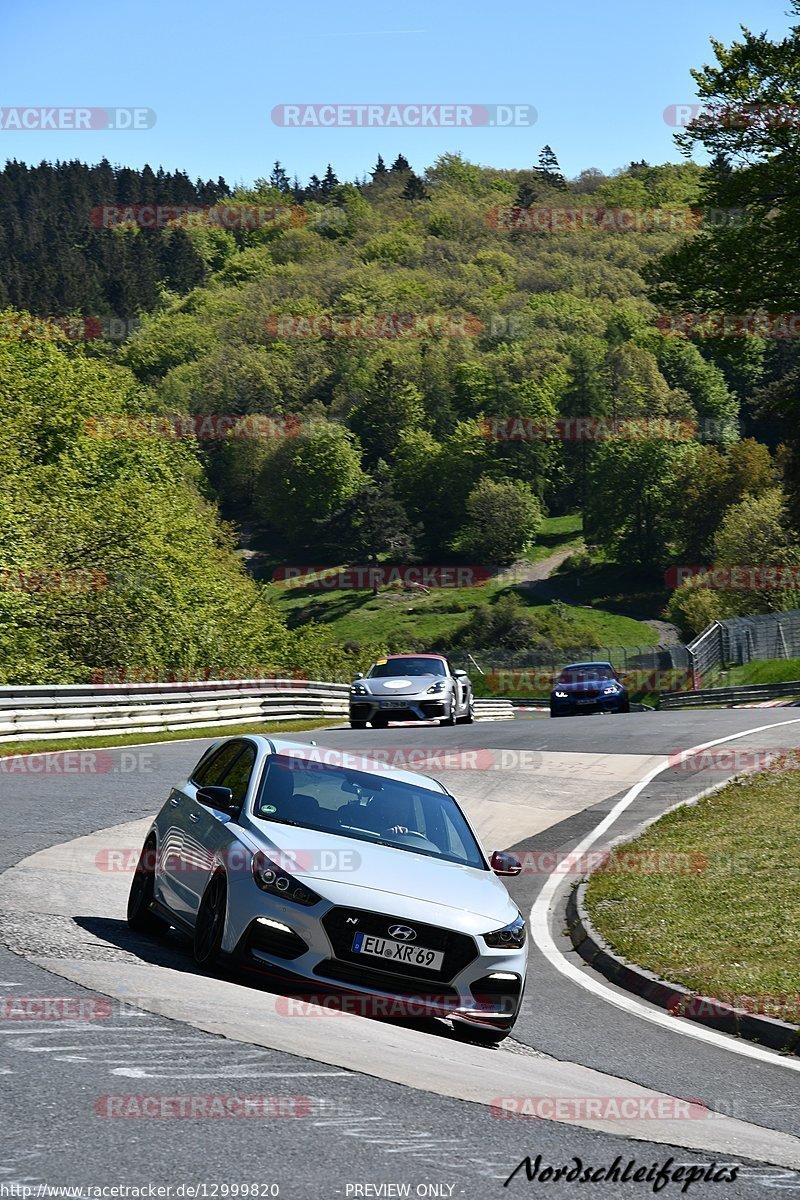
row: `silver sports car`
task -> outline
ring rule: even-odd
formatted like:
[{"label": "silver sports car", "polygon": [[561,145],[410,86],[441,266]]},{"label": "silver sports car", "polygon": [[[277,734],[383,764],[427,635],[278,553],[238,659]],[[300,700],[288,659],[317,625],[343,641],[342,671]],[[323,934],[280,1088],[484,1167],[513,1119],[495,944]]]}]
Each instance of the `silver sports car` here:
[{"label": "silver sports car", "polygon": [[456,799],[436,780],[412,772],[352,767],[348,753],[259,736],[222,739],[207,750],[187,781],[175,787],[148,831],[130,890],[127,919],[134,930],[159,935],[174,925],[191,936],[196,963],[209,967],[219,959],[290,985],[290,992],[355,999],[365,1015],[385,1015],[387,1002],[410,1006],[410,1015],[450,1018],[459,1030],[485,1041],[500,1041],[515,1024],[524,986],[527,953],[525,922],[497,875],[518,875],[521,864],[511,853],[495,852],[490,861]]},{"label": "silver sports car", "polygon": [[358,674],[351,687],[349,705],[351,728],[363,729],[369,721],[374,728],[385,728],[392,719],[401,721],[438,719],[441,725],[473,722],[474,701],[469,678],[464,670],[454,670],[444,656],[435,654],[394,655],[376,660],[365,676]]}]

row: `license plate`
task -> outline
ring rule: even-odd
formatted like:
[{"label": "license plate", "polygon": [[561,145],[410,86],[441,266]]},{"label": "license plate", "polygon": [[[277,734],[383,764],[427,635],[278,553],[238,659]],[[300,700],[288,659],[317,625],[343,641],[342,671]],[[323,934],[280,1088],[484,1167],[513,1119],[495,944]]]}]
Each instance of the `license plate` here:
[{"label": "license plate", "polygon": [[407,705],[406,701],[393,700],[391,701],[381,701],[381,708],[392,709],[405,709]]},{"label": "license plate", "polygon": [[576,702],[577,705],[592,705],[597,702],[593,699],[578,699]]},{"label": "license plate", "polygon": [[444,956],[442,952],[361,933],[354,935],[353,952],[379,957],[386,961],[399,962],[432,970],[438,970],[442,968]]}]

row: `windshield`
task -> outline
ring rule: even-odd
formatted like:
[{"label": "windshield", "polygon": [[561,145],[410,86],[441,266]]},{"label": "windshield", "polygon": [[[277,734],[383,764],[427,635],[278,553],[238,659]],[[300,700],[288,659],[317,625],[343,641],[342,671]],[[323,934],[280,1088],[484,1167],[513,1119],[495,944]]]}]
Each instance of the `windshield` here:
[{"label": "windshield", "polygon": [[402,659],[394,658],[376,661],[367,673],[367,678],[381,678],[401,676],[421,676],[425,675],[446,676],[447,672],[444,661],[437,658],[422,658],[411,657]]},{"label": "windshield", "polygon": [[612,680],[615,678],[613,671],[610,667],[598,665],[589,665],[585,666],[566,668],[559,676],[557,682],[565,684]]},{"label": "windshield", "polygon": [[325,764],[286,754],[274,756],[269,763],[255,802],[254,815],[260,819],[333,833],[338,836],[380,844],[481,869],[488,869],[480,849],[456,802],[449,795],[388,777],[380,777],[367,772]]}]

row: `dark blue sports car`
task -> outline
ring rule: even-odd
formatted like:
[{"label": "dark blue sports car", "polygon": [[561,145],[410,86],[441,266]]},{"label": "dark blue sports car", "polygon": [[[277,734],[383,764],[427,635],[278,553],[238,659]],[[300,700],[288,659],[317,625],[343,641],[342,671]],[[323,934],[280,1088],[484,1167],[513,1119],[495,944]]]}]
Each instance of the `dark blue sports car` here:
[{"label": "dark blue sports car", "polygon": [[607,662],[573,663],[563,668],[556,681],[550,697],[550,716],[555,717],[596,712],[613,713],[626,713],[630,711],[629,695],[613,666]]}]

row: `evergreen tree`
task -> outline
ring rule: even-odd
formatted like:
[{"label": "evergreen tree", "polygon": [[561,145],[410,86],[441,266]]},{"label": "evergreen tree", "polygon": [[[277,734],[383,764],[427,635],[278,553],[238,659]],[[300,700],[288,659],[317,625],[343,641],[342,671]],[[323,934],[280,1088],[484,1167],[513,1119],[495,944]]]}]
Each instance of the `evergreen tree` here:
[{"label": "evergreen tree", "polygon": [[545,145],[540,152],[538,160],[538,172],[544,180],[551,186],[564,190],[567,186],[555,153],[549,145]]},{"label": "evergreen tree", "polygon": [[372,181],[375,182],[380,182],[384,181],[388,174],[388,172],[383,157],[379,154],[376,164],[371,173]]},{"label": "evergreen tree", "polygon": [[280,162],[276,160],[269,178],[270,185],[283,194],[288,194],[291,190],[291,185],[288,175],[282,166]]},{"label": "evergreen tree", "polygon": [[339,181],[330,163],[329,163],[325,174],[322,181],[320,189],[323,197],[327,199],[331,197],[334,192],[339,186]]},{"label": "evergreen tree", "polygon": [[398,155],[391,168],[391,173],[403,173],[412,171],[409,161],[401,154]]},{"label": "evergreen tree", "polygon": [[412,171],[401,194],[402,198],[408,200],[423,200],[430,198],[425,188],[422,180]]}]

